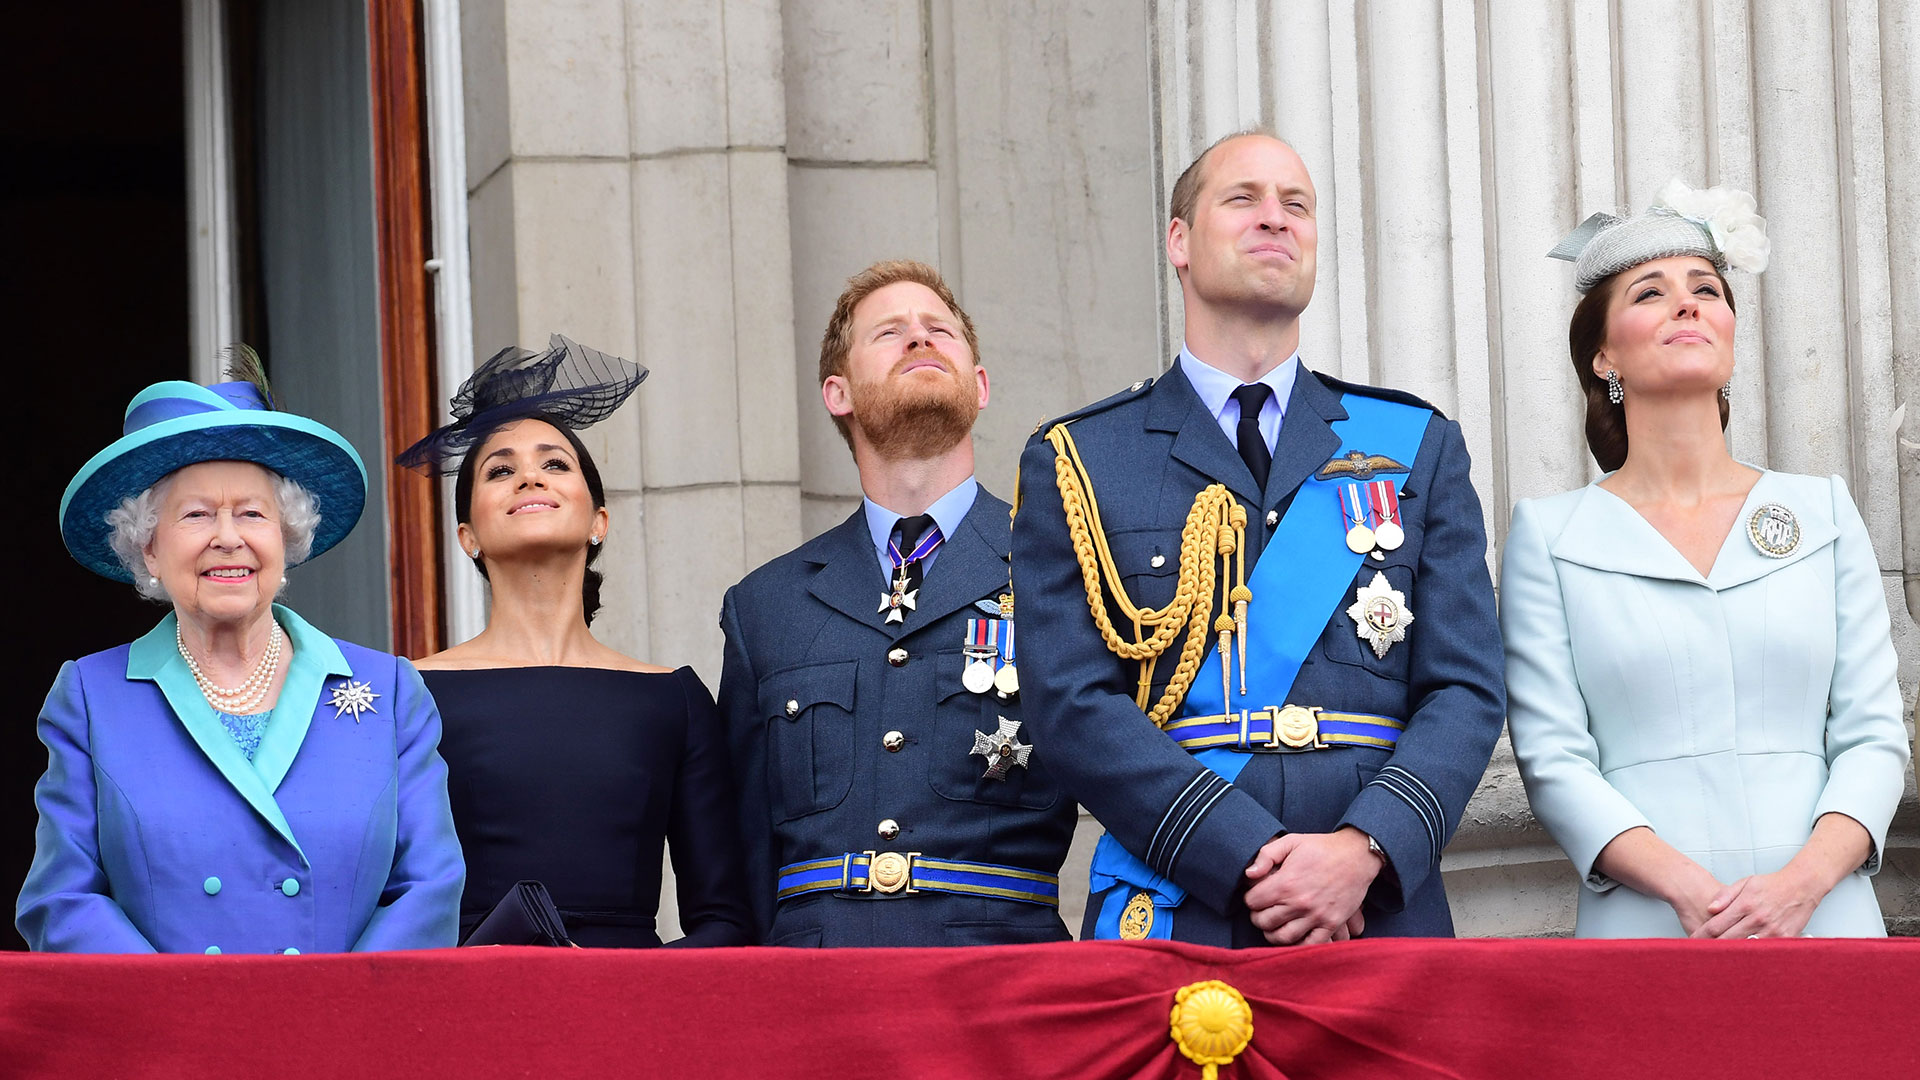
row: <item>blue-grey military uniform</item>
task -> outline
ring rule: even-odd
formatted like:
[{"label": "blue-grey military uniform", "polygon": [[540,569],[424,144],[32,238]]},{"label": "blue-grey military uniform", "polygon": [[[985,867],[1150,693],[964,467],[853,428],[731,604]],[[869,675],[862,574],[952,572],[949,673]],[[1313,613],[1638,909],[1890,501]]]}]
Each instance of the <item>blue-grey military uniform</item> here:
[{"label": "blue-grey military uniform", "polygon": [[1058,876],[1078,812],[1054,776],[1052,755],[1036,750],[999,780],[986,777],[987,759],[973,753],[977,738],[1026,719],[1021,696],[971,692],[962,684],[968,619],[995,618],[1009,585],[1009,505],[981,489],[959,524],[941,545],[903,622],[891,625],[875,606],[888,589],[863,512],[749,574],[726,594],[721,619],[727,643],[719,703],[727,722],[746,842],[750,901],[761,943],[799,946],[914,946],[1042,942],[1070,937],[1058,913]]},{"label": "blue-grey military uniform", "polygon": [[[1096,879],[1085,932],[1128,890],[1178,898],[1167,937],[1207,944],[1241,946],[1264,943],[1244,904],[1244,870],[1263,844],[1286,831],[1329,832],[1350,823],[1375,838],[1389,861],[1363,903],[1367,935],[1450,936],[1452,921],[1438,870],[1441,852],[1485,769],[1505,716],[1501,644],[1487,568],[1484,526],[1459,425],[1408,394],[1345,383],[1300,368],[1288,399],[1264,491],[1178,367],[1159,378],[1042,426],[1023,454],[1013,579],[1021,607],[1023,692],[1034,743],[1046,751],[1052,769],[1153,881]],[[1328,745],[1308,752],[1248,752],[1232,782],[1206,768],[1149,719],[1133,698],[1140,666],[1109,651],[1090,616],[1082,571],[1071,544],[1046,429],[1066,422],[1088,475],[1117,572],[1136,606],[1157,609],[1173,601],[1184,524],[1197,492],[1223,483],[1246,510],[1245,555],[1250,576],[1265,558],[1292,559],[1294,552],[1263,550],[1299,492],[1343,447],[1333,424],[1346,420],[1353,395],[1396,403],[1417,420],[1407,445],[1419,448],[1399,491],[1405,543],[1361,562],[1339,603],[1324,612],[1325,628],[1306,648],[1285,703],[1378,717],[1403,726],[1390,746]],[[1416,615],[1403,640],[1377,657],[1346,609],[1380,572]],[[1176,665],[1170,649],[1153,672],[1156,699]],[[1257,637],[1264,614],[1256,591],[1250,622]],[[1325,528],[1343,527],[1332,510]]]}]

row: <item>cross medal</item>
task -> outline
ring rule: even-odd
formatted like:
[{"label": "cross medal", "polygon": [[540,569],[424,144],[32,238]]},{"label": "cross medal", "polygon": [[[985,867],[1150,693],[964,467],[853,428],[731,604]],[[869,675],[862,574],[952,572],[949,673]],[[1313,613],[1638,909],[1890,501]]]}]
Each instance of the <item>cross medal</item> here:
[{"label": "cross medal", "polygon": [[908,568],[928,556],[943,543],[944,538],[938,527],[930,527],[910,552],[903,553],[895,542],[889,541],[887,552],[888,560],[894,569],[894,575],[890,582],[890,591],[883,594],[877,612],[885,614],[885,624],[900,624],[904,622],[905,613],[916,609],[918,589],[911,586]]},{"label": "cross medal", "polygon": [[883,594],[878,611],[886,613],[885,622],[889,624],[903,623],[905,612],[916,609],[918,589],[908,589],[908,578],[905,565],[896,569],[896,576],[891,583],[891,592]]}]

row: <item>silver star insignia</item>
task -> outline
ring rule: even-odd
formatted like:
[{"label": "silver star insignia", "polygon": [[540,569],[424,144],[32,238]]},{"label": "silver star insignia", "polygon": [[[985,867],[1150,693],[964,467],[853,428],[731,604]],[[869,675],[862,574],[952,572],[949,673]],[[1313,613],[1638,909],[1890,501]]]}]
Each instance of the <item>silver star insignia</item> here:
[{"label": "silver star insignia", "polygon": [[344,713],[351,713],[356,723],[360,722],[362,712],[378,714],[373,705],[374,699],[381,696],[371,690],[370,683],[347,680],[331,688],[331,698],[326,704],[336,707],[336,719]]},{"label": "silver star insignia", "polygon": [[1017,741],[1021,722],[1002,717],[998,718],[998,730],[991,735],[976,730],[972,754],[982,756],[989,762],[983,778],[1004,781],[1010,768],[1016,766],[1027,767],[1033,746]]}]

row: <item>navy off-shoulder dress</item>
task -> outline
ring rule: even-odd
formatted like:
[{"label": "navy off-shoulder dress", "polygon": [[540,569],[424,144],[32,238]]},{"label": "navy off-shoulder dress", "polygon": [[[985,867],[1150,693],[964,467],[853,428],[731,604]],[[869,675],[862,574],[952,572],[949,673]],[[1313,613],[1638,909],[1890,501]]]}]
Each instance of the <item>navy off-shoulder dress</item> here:
[{"label": "navy off-shoulder dress", "polygon": [[656,674],[570,666],[421,671],[439,707],[444,729],[439,751],[447,763],[454,821],[469,870],[460,912],[463,939],[515,882],[535,879],[546,885],[574,941],[584,946],[653,947],[661,944],[655,925],[661,888],[663,844],[670,844],[683,937],[674,946],[722,946],[748,943],[749,924],[726,745],[712,696],[690,667]]}]

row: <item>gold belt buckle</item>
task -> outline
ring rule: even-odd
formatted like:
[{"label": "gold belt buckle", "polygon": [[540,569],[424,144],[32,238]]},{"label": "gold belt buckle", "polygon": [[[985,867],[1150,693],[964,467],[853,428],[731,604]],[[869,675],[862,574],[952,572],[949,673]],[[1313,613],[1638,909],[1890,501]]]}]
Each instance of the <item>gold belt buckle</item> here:
[{"label": "gold belt buckle", "polygon": [[911,885],[911,874],[912,860],[920,856],[921,852],[877,852],[869,850],[862,853],[869,858],[866,891],[892,895],[901,892],[913,894],[919,891]]},{"label": "gold belt buckle", "polygon": [[1266,747],[1270,749],[1310,750],[1324,748],[1325,744],[1320,741],[1318,730],[1318,716],[1322,709],[1317,706],[1301,706],[1288,704],[1277,709],[1270,706],[1265,710],[1271,718],[1271,732]]}]

